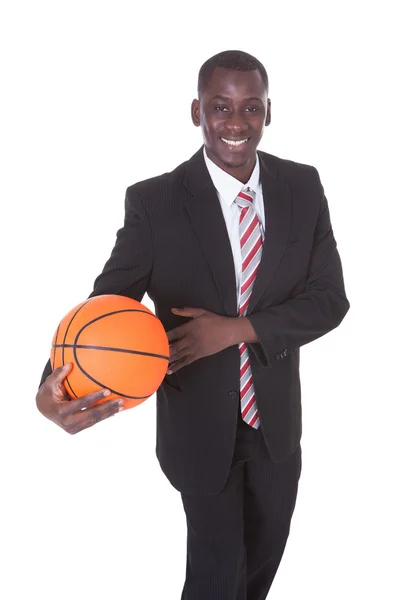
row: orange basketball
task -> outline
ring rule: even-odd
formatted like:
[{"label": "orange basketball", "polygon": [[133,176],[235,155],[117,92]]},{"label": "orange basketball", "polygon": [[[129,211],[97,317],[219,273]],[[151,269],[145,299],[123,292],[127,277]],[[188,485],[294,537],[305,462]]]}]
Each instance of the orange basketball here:
[{"label": "orange basketball", "polygon": [[130,298],[117,295],[103,295],[88,299],[71,310],[61,321],[53,337],[51,356],[52,370],[67,363],[73,363],[73,367],[64,382],[68,394],[74,399],[103,388],[108,388],[112,393],[99,402],[118,397],[125,399],[125,408],[131,408],[143,402],[157,390],[165,376],[168,367],[169,355],[169,342],[161,321],[145,306]]}]

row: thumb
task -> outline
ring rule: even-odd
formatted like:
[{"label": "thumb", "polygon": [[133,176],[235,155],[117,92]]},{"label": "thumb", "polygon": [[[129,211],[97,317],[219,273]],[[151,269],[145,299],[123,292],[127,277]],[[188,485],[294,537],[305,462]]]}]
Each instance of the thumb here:
[{"label": "thumb", "polygon": [[66,363],[66,364],[62,366],[55,369],[53,373],[55,382],[58,383],[62,381],[67,377],[70,372],[72,367],[72,363]]}]

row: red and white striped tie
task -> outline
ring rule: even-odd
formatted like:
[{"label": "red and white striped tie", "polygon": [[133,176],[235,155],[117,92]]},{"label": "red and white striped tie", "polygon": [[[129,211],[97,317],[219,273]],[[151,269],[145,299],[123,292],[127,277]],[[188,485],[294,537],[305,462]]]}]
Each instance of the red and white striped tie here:
[{"label": "red and white striped tie", "polygon": [[[245,316],[250,300],[251,294],[261,257],[263,245],[263,236],[262,227],[253,205],[253,201],[256,193],[248,187],[240,192],[235,201],[241,209],[239,228],[240,242],[242,257],[242,279],[238,309],[239,316]],[[241,343],[239,347],[240,355],[240,392],[241,412],[243,420],[255,429],[259,427],[260,423],[256,401],[250,362],[248,347],[246,343]]]}]

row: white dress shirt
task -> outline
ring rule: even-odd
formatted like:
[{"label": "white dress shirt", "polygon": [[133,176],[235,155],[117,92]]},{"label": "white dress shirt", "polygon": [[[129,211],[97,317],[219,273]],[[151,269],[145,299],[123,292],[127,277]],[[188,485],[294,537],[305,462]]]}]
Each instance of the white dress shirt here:
[{"label": "white dress shirt", "polygon": [[264,234],[265,228],[265,219],[264,206],[260,174],[259,158],[257,154],[256,164],[248,182],[244,184],[217,166],[207,155],[204,146],[203,148],[205,162],[217,193],[226,225],[227,230],[231,245],[235,269],[237,297],[239,304],[241,287],[242,271],[242,257],[240,244],[239,227],[239,221],[241,208],[234,202],[240,191],[249,186],[255,193],[255,198],[253,204],[262,226]]}]

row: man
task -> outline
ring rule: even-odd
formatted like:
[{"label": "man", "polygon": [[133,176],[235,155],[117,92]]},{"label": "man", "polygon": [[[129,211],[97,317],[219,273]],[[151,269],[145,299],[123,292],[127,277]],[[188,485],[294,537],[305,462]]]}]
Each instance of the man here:
[{"label": "man", "polygon": [[[271,115],[267,73],[260,61],[241,51],[227,51],[210,58],[199,70],[198,97],[192,104],[192,121],[202,129],[204,145],[193,157],[169,173],[133,185],[127,190],[124,226],[118,231],[115,247],[101,275],[96,279],[92,296],[107,293],[122,294],[140,301],[146,291],[155,305],[156,312],[169,334],[171,357],[169,370],[157,394],[157,455],[164,473],[181,493],[187,520],[187,570],[182,600],[261,600],[266,598],[286,546],[301,470],[301,415],[299,365],[299,348],[338,326],[348,310],[340,260],[332,230],[326,198],[316,169],[257,151],[265,126],[270,125]],[[39,411],[73,434],[122,409],[116,400],[90,408],[103,391],[68,403],[62,384],[70,365],[52,373],[48,362],[37,397]]]}]

